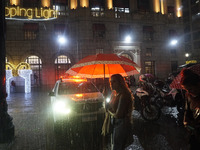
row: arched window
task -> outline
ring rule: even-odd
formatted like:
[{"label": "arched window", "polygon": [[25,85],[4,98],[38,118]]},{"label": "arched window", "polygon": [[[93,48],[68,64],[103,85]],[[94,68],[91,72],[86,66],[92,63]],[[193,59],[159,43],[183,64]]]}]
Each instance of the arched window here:
[{"label": "arched window", "polygon": [[64,75],[67,70],[71,67],[71,60],[69,59],[70,58],[64,55],[62,55],[58,56],[55,60],[55,71],[56,75],[55,76],[57,81],[59,79],[60,77],[60,76]]},{"label": "arched window", "polygon": [[120,55],[128,58],[133,61],[133,59],[130,55],[126,53],[123,53]]},{"label": "arched window", "polygon": [[37,86],[41,85],[41,79],[42,75],[41,77],[42,66],[42,62],[40,58],[37,56],[33,55],[28,57],[27,57],[25,61],[25,62],[29,63],[31,68],[33,72],[31,75],[31,85],[33,86]]}]

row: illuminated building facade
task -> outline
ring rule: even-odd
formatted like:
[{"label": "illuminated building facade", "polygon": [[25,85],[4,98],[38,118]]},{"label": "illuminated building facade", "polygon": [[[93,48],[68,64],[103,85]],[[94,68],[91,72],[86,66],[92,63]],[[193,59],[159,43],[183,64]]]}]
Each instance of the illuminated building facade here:
[{"label": "illuminated building facade", "polygon": [[[185,63],[185,51],[182,38],[183,32],[182,5],[181,0],[30,0],[7,0],[6,11],[6,21],[7,25],[6,38],[6,60],[10,63],[16,65],[22,62],[29,63],[33,72],[31,76],[32,84],[42,85],[44,86],[53,85],[58,78],[71,66],[85,56],[100,53],[117,53],[131,59],[142,67],[141,73],[151,73],[160,78],[165,78],[171,72],[175,71],[177,66]],[[171,39],[178,39],[177,45],[168,45]],[[34,73],[38,77],[35,83]],[[58,43],[58,39],[62,39],[62,43]],[[128,36],[129,41],[124,40]]]},{"label": "illuminated building facade", "polygon": [[186,56],[189,62],[191,60],[199,62],[200,60],[200,0],[184,0],[182,4],[184,9],[183,10],[183,14],[184,14],[183,18],[184,22],[184,40],[186,52],[187,55]]}]

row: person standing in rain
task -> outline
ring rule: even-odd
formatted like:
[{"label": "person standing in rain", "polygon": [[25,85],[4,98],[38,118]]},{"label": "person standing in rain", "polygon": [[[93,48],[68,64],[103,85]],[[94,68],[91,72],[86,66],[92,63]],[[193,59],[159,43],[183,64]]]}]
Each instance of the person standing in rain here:
[{"label": "person standing in rain", "polygon": [[12,92],[16,92],[16,84],[13,79],[11,82],[11,90]]},{"label": "person standing in rain", "polygon": [[36,73],[34,73],[34,81],[36,85],[38,81],[38,77]]},{"label": "person standing in rain", "polygon": [[107,107],[107,110],[111,116],[112,117],[113,133],[112,142],[113,140],[113,150],[124,150],[130,136],[132,127],[132,118],[133,102],[134,98],[123,77],[119,74],[115,74],[111,76],[110,80],[110,84],[111,90],[115,91],[115,95],[110,102]]},{"label": "person standing in rain", "polygon": [[183,123],[186,128],[189,132],[190,137],[189,142],[189,143],[190,150],[195,150],[200,148],[200,77],[199,75],[194,73],[192,70],[188,69],[183,69],[181,72],[181,85],[186,91],[186,99],[185,108],[184,119]]},{"label": "person standing in rain", "polygon": [[135,78],[133,74],[132,76],[131,74],[130,79],[131,86],[135,86]]}]

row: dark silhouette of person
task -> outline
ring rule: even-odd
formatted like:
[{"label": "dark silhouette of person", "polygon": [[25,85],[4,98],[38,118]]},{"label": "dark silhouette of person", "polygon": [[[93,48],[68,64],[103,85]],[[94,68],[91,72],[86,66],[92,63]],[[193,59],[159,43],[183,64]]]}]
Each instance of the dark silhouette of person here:
[{"label": "dark silhouette of person", "polygon": [[16,82],[15,84],[14,80],[11,81],[12,92],[16,92]]},{"label": "dark silhouette of person", "polygon": [[37,84],[38,78],[39,77],[35,74],[37,73],[34,73],[34,80],[35,84]]},{"label": "dark silhouette of person", "polygon": [[189,144],[190,150],[195,150],[199,148],[200,148],[200,76],[189,69],[183,69],[181,72],[181,85],[186,91],[186,96],[185,94],[186,99],[185,104],[185,110],[183,123],[186,128],[187,129],[188,129],[190,137],[189,140]]},{"label": "dark silhouette of person", "polygon": [[126,145],[128,141],[128,138],[131,137],[132,122],[132,118],[133,102],[134,98],[123,77],[119,74],[115,74],[111,76],[110,80],[110,84],[111,90],[115,91],[115,94],[107,107],[108,112],[109,112],[112,117],[113,131],[113,150],[124,150]]},{"label": "dark silhouette of person", "polygon": [[135,86],[135,82],[136,82],[134,75],[132,75],[131,77],[130,75],[130,80],[131,86]]}]

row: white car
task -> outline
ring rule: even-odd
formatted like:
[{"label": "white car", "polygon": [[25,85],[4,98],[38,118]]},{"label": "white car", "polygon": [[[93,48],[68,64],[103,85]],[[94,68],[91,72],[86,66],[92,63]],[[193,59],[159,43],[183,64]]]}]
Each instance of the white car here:
[{"label": "white car", "polygon": [[66,79],[58,80],[55,85],[53,89],[49,94],[49,95],[51,99],[51,104],[53,113],[53,117],[54,123],[60,122],[60,121],[71,124],[69,123],[75,122],[79,124],[85,122],[92,122],[97,121],[103,118],[105,113],[104,106],[104,98],[101,92],[90,82],[85,79],[81,79],[73,78],[71,79]]}]

